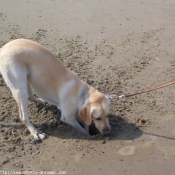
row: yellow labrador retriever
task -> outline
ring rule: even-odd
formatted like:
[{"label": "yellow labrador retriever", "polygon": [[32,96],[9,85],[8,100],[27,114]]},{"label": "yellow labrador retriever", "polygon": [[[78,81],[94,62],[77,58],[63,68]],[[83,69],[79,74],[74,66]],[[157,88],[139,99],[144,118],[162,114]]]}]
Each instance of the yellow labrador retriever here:
[{"label": "yellow labrador retriever", "polygon": [[[63,65],[51,52],[41,45],[33,41],[24,39],[18,39],[5,44],[0,50],[0,71],[6,83],[11,90],[14,97],[19,107],[19,115],[22,122],[24,123],[36,140],[45,138],[45,134],[41,133],[39,134],[34,126],[30,123],[28,115],[28,99],[32,101],[41,103],[45,101],[57,106],[58,109],[61,110],[61,120],[66,123],[70,125],[82,134],[89,135],[88,127],[93,121],[97,129],[102,133],[109,133],[111,129],[109,123],[108,118],[109,112],[109,106],[110,102],[104,95],[81,80],[78,77],[75,73],[63,66]],[[31,91],[33,91],[41,98],[36,98]]]}]

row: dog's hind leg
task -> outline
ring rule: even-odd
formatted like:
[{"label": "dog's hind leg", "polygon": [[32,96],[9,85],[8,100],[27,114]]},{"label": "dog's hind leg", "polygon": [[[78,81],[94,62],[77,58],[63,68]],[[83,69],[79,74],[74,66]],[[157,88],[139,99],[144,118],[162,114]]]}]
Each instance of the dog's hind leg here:
[{"label": "dog's hind leg", "polygon": [[29,131],[30,131],[31,135],[33,135],[35,140],[43,139],[45,138],[45,134],[44,133],[40,134],[39,135],[37,130],[31,123],[28,116],[28,95],[27,88],[25,92],[25,90],[12,90],[13,95],[15,99],[17,102],[19,109],[20,117],[21,121],[25,124]]},{"label": "dog's hind leg", "polygon": [[44,103],[44,100],[40,99],[42,98],[37,98],[35,97],[29,84],[28,85],[28,89],[29,99],[30,101],[40,103]]},{"label": "dog's hind leg", "polygon": [[28,92],[27,73],[25,70],[18,66],[15,70],[19,70],[17,71],[13,71],[13,67],[11,70],[7,71],[3,74],[4,79],[6,82],[6,83],[11,90],[14,97],[18,105],[19,109],[19,115],[21,120],[26,126],[30,132],[34,137],[34,139],[38,140],[46,138],[44,133],[40,134],[39,134],[37,130],[31,123],[28,116],[28,99],[29,95]]}]

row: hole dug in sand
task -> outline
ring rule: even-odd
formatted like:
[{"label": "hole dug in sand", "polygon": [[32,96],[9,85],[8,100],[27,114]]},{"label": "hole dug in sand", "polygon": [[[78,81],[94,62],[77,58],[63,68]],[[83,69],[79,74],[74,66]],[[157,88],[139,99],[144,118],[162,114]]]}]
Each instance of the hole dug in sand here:
[{"label": "hole dug in sand", "polygon": [[97,128],[96,128],[94,123],[92,123],[89,127],[89,132],[91,136],[97,135],[100,134],[100,133]]}]

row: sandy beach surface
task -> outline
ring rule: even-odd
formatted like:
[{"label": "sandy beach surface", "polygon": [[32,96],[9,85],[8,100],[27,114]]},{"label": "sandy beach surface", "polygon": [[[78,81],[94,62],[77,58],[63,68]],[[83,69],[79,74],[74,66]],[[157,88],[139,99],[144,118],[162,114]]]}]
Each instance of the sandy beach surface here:
[{"label": "sandy beach surface", "polygon": [[[32,39],[44,45],[61,60],[64,65],[77,73],[80,78],[100,91],[107,94],[125,94],[155,87],[175,80],[175,0],[169,0],[116,0],[90,0],[86,1],[78,0],[42,0],[14,0],[0,0],[0,47],[13,39],[22,38]],[[48,104],[37,104],[29,102],[29,114],[31,122],[39,129],[47,134],[48,138],[40,143],[34,141],[26,128],[19,119],[17,106],[3,79],[0,77],[0,174],[8,171],[19,172],[25,171],[32,174],[51,173],[74,175],[174,175],[175,173],[175,85],[170,86],[156,91],[121,100],[111,100],[111,111],[110,122],[112,129],[110,136],[96,135],[86,137],[76,132],[69,126],[60,121],[60,113],[55,106]]]}]

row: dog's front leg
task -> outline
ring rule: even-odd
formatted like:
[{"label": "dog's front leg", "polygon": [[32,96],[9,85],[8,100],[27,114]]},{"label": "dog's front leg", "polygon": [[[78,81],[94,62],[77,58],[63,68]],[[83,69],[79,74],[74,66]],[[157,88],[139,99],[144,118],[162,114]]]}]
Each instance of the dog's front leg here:
[{"label": "dog's front leg", "polygon": [[85,135],[89,135],[89,133],[87,129],[86,127],[86,129],[81,126],[76,119],[76,117],[71,118],[69,117],[67,118],[63,116],[61,117],[61,121],[62,121],[70,125],[76,130],[81,133]]},{"label": "dog's front leg", "polygon": [[80,116],[77,114],[76,118],[77,120],[84,129],[89,133],[89,126],[87,126]]}]

